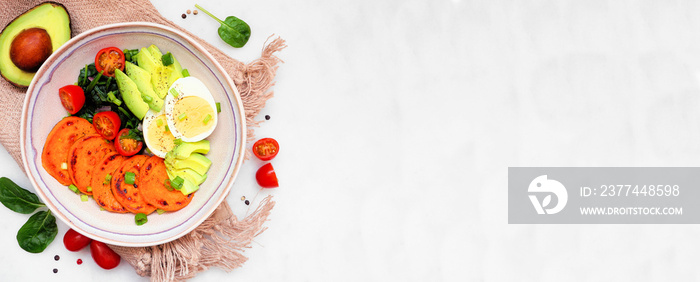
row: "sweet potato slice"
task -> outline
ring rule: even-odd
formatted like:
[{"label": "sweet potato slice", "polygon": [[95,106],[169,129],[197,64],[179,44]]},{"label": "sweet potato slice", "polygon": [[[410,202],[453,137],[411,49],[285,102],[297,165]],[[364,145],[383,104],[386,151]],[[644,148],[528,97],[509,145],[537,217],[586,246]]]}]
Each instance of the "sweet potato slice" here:
[{"label": "sweet potato slice", "polygon": [[111,188],[111,178],[116,170],[117,170],[126,159],[126,158],[117,153],[112,153],[105,156],[97,165],[94,169],[91,183],[93,199],[97,202],[98,205],[108,211],[120,213],[124,213],[128,212],[116,199],[113,194]]},{"label": "sweet potato slice", "polygon": [[68,171],[71,180],[80,191],[85,194],[91,195],[93,194],[86,189],[91,185],[93,172],[96,165],[108,154],[116,152],[116,148],[114,147],[113,143],[108,140],[103,138],[99,135],[87,135],[78,140],[71,146],[68,159]]},{"label": "sweet potato slice", "polygon": [[170,191],[166,188],[165,184],[168,178],[164,161],[162,158],[155,156],[151,156],[144,164],[141,168],[140,173],[141,179],[139,188],[146,202],[155,207],[167,211],[176,211],[185,207],[191,202],[194,192],[186,196],[178,190],[174,190]]},{"label": "sweet potato slice", "polygon": [[[72,182],[69,175],[68,168],[68,157],[71,146],[79,139],[86,135],[97,134],[92,124],[83,118],[71,116],[63,119],[57,123],[47,137],[42,153],[42,165],[46,171],[60,183],[63,185],[70,185]],[[65,163],[65,168],[61,167]]]},{"label": "sweet potato slice", "polygon": [[[124,161],[120,167],[115,172],[112,178],[111,187],[114,196],[120,204],[121,204],[129,211],[133,213],[141,213],[150,214],[157,209],[153,206],[148,204],[144,199],[139,188],[140,180],[140,169],[143,164],[148,158],[148,156],[142,155],[136,155]],[[134,184],[129,184],[125,183],[125,173],[130,172],[135,174],[135,179]]]}]

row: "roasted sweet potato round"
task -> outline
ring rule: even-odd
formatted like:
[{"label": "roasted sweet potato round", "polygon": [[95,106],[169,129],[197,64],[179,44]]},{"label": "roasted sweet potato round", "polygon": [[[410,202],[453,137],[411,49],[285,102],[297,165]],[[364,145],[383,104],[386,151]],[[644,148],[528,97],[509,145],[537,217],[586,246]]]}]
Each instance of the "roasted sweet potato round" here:
[{"label": "roasted sweet potato round", "polygon": [[169,191],[165,183],[168,181],[168,177],[165,164],[163,159],[156,156],[152,156],[144,163],[140,170],[141,184],[139,187],[145,201],[151,205],[166,211],[176,211],[185,207],[190,203],[195,193],[191,193],[186,196],[178,190],[173,190]]}]

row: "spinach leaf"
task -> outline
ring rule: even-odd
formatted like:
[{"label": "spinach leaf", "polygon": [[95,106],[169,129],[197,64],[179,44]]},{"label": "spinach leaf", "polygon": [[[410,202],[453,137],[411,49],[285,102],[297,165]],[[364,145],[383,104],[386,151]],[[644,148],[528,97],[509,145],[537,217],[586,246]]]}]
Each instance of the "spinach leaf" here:
[{"label": "spinach leaf", "polygon": [[41,253],[54,239],[58,233],[58,229],[55,218],[50,211],[39,211],[31,216],[28,220],[19,230],[16,237],[21,248],[30,253]]},{"label": "spinach leaf", "polygon": [[222,21],[197,4],[195,6],[214,19],[222,25],[218,28],[218,33],[221,39],[233,47],[239,48],[244,46],[247,42],[251,34],[251,30],[248,24],[244,21],[236,17],[232,16],[227,17],[224,21]]},{"label": "spinach leaf", "polygon": [[36,195],[20,187],[11,180],[5,177],[0,177],[0,202],[8,208],[16,212],[24,214],[29,214],[35,211],[37,208],[45,206]]}]

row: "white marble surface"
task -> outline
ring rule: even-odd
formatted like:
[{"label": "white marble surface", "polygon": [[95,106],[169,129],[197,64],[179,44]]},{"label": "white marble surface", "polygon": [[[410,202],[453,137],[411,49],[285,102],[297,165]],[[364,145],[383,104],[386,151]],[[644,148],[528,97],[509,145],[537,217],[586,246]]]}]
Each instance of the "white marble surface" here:
[{"label": "white marble surface", "polygon": [[[261,193],[253,204],[270,192],[277,202],[265,232],[245,254],[251,259],[230,274],[213,268],[191,281],[453,281],[694,281],[700,279],[696,264],[700,257],[700,229],[694,225],[507,225],[507,166],[699,166],[700,150],[700,3],[691,1],[236,1],[213,0],[200,2],[219,16],[235,15],[248,21],[254,34],[243,49],[231,49],[216,37],[217,24],[201,13],[183,20],[180,15],[195,5],[194,1],[152,1],[165,16],[214,44],[233,57],[247,62],[257,57],[269,34],[281,35],[290,46],[278,55],[286,62],[279,69],[275,93],[262,114],[273,117],[256,130],[259,136],[274,136],[281,144],[281,154],[273,161],[282,187]],[[88,251],[69,253],[60,242],[67,225],[59,224],[59,237],[43,254],[29,254],[18,248],[14,236],[27,217],[0,207],[1,281],[144,281],[125,264],[106,272],[93,264]],[[253,178],[260,161],[247,161],[228,200],[240,217],[248,211],[239,196],[253,197],[257,191]],[[28,180],[7,154],[0,152],[1,173],[28,188]]]}]

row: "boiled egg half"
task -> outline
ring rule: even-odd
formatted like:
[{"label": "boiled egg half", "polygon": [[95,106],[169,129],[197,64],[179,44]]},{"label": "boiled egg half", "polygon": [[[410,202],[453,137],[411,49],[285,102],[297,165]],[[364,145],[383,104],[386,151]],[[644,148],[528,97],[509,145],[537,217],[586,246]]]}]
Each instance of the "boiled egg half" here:
[{"label": "boiled egg half", "polygon": [[146,114],[143,120],[143,134],[146,145],[151,152],[158,157],[164,158],[168,151],[173,150],[175,138],[169,129],[164,110],[157,112],[149,110]]},{"label": "boiled egg half", "polygon": [[194,77],[189,76],[175,81],[171,86],[165,99],[164,109],[165,117],[170,131],[174,137],[186,142],[194,142],[202,140],[208,137],[213,131],[217,124],[217,109],[216,104],[211,93],[202,81]]}]

